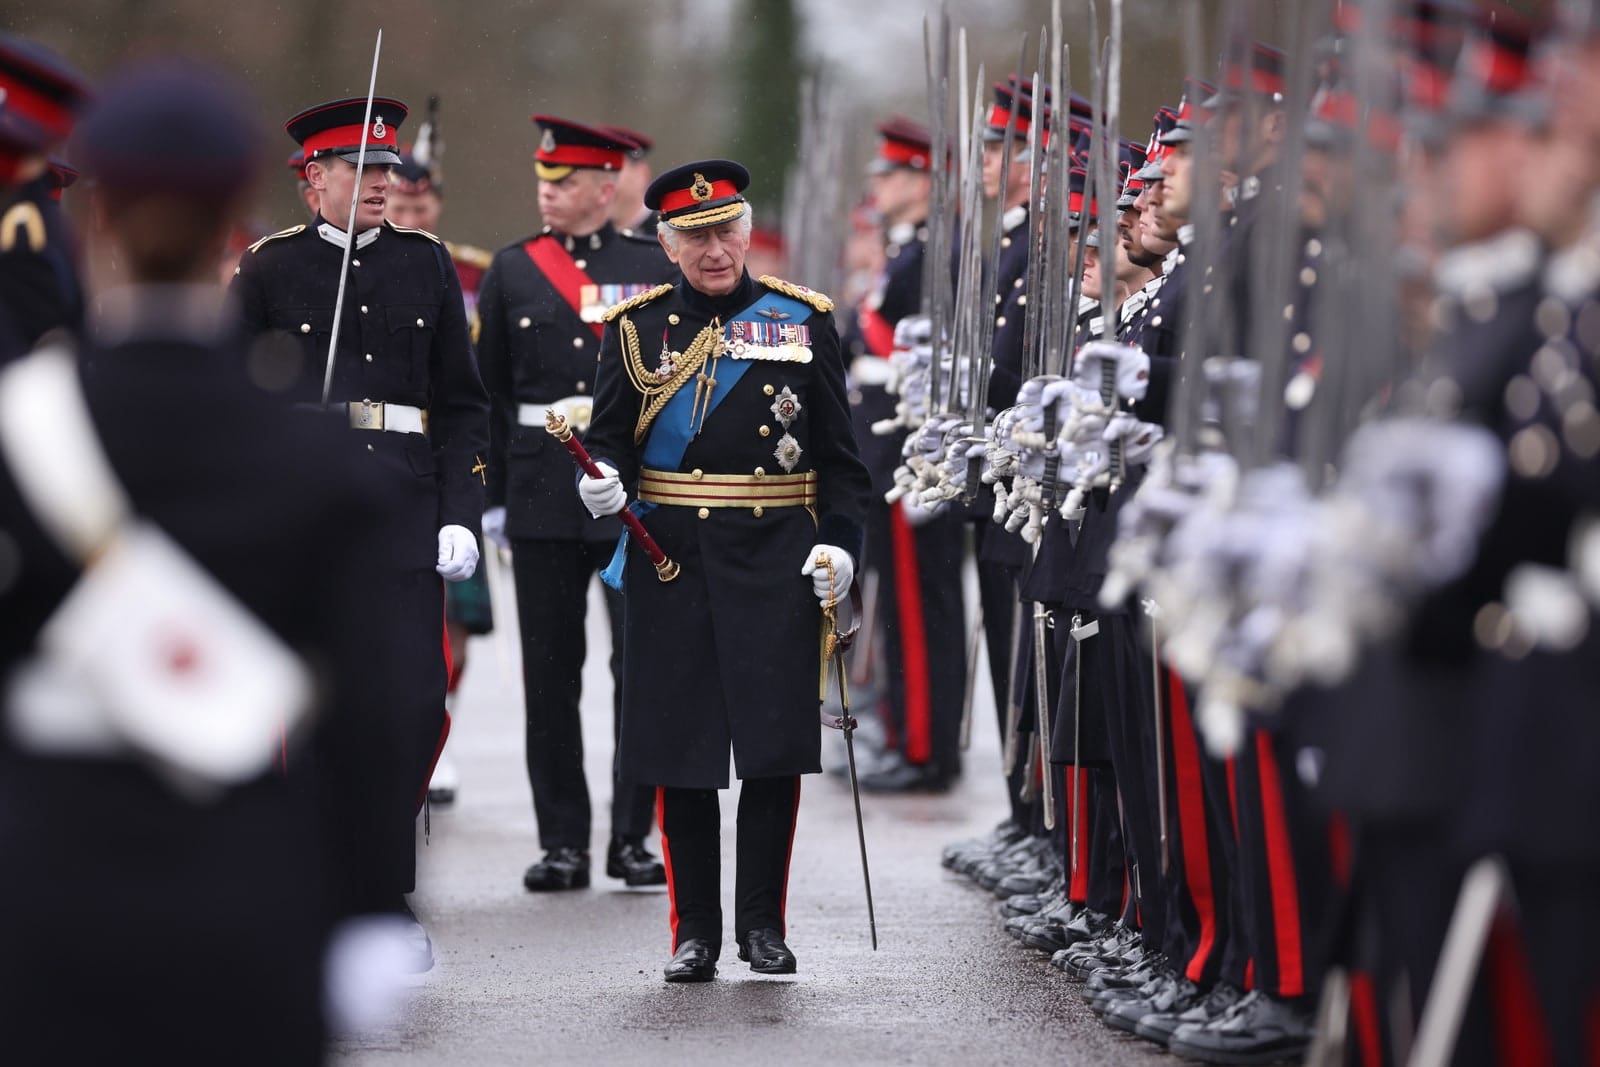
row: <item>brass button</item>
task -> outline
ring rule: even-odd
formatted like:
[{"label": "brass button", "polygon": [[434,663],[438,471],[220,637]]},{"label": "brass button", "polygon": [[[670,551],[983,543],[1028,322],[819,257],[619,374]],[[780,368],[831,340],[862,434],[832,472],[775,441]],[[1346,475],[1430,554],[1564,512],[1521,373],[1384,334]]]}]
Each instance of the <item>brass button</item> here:
[{"label": "brass button", "polygon": [[680,317],[675,313],[673,313],[668,315],[668,321],[670,325],[676,325],[680,323]]},{"label": "brass button", "polygon": [[531,325],[531,318],[524,316],[519,321],[519,327],[525,329],[529,328]]},{"label": "brass button", "polygon": [[580,270],[585,270],[587,266],[586,260],[582,259],[578,259],[573,262],[575,267]]},{"label": "brass button", "polygon": [[710,510],[706,507],[702,507],[698,509],[698,517],[703,520],[709,518]]},{"label": "brass button", "polygon": [[374,446],[370,443],[366,445],[366,450],[370,452],[374,452]]},{"label": "brass button", "polygon": [[370,363],[374,361],[374,357],[371,353],[367,353],[364,358],[366,362]]},{"label": "brass button", "polygon": [[417,318],[416,323],[417,327],[421,328],[425,326],[425,321],[421,318]]},{"label": "brass button", "polygon": [[762,479],[765,477],[766,473],[763,467],[756,467],[752,475],[757,479]]},{"label": "brass button", "polygon": [[359,308],[362,314],[368,314],[369,310],[367,305],[363,305]]},{"label": "brass button", "polygon": [[691,472],[691,477],[696,480],[701,480],[703,477],[703,469],[697,468]]},{"label": "brass button", "polygon": [[760,506],[753,507],[753,515],[758,518],[763,516],[764,512],[764,507]]},{"label": "brass button", "polygon": [[764,395],[770,396],[774,395],[775,391],[774,387],[770,384],[763,385],[763,391]]},{"label": "brass button", "polygon": [[309,334],[311,331],[311,327],[309,323],[303,323],[300,328],[301,332],[304,334]]},{"label": "brass button", "polygon": [[576,392],[580,394],[586,393],[587,387],[587,383],[581,380],[575,383]]},{"label": "brass button", "polygon": [[584,340],[581,336],[573,338],[573,347],[580,349],[584,346]]},{"label": "brass button", "polygon": [[765,437],[769,436],[771,431],[767,425],[761,425],[758,429],[759,436]]},{"label": "brass button", "polygon": [[352,259],[352,267],[360,267],[361,264],[359,259]]}]

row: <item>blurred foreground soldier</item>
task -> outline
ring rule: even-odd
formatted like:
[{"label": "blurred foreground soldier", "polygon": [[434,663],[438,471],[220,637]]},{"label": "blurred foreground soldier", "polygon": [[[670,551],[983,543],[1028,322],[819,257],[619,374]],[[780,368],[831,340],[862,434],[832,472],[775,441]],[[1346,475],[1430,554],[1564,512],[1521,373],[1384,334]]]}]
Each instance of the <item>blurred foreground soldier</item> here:
[{"label": "blurred foreground soldier", "polygon": [[88,85],[62,58],[31,42],[0,33],[0,362],[29,348],[51,329],[79,332],[83,312],[81,290],[59,201],[59,185],[51,170],[47,151],[70,134],[74,116],[88,98]]},{"label": "blurred foreground soldier", "polygon": [[635,484],[646,524],[682,573],[665,583],[637,548],[622,546],[627,601],[620,772],[627,781],[655,786],[667,867],[674,957],[664,971],[669,983],[713,979],[722,941],[719,789],[727,787],[729,744],[742,788],[739,804],[734,932],[740,957],[759,973],[793,973],[797,961],[784,942],[787,876],[802,774],[820,771],[818,707],[821,601],[846,595],[860,556],[869,477],[856,452],[831,299],[771,276],[753,281],[744,270],[752,219],[742,194],[750,175],[737,163],[714,159],[674,168],[651,183],[645,204],[661,212],[660,242],[684,274],[678,286],[660,286],[609,310],[588,447],[607,476],[580,479],[578,494],[595,515],[618,514]]},{"label": "blurred foreground soldier", "polygon": [[[388,529],[384,581],[363,593],[368,625],[380,631],[391,664],[368,682],[388,706],[387,726],[370,740],[398,772],[385,786],[392,816],[381,844],[391,907],[409,915],[403,896],[415,883],[415,815],[447,727],[442,582],[470,578],[479,559],[475,534],[484,500],[481,456],[487,446],[487,404],[470,344],[459,282],[443,243],[429,233],[384,222],[390,167],[400,162],[395,138],[407,108],[395,99],[376,99],[353,223],[349,219],[363,137],[364,99],[341,100],[307,109],[285,125],[305,151],[307,177],[321,199],[318,219],[263,239],[242,256],[233,287],[246,333],[264,338],[251,354],[250,373],[258,384],[300,409],[299,418],[346,428],[345,447],[364,459],[371,484],[401,515]],[[355,232],[327,411],[319,406],[348,231]],[[417,928],[418,966],[431,965],[431,945]]]},{"label": "blurred foreground soldier", "polygon": [[[589,517],[572,492],[572,460],[544,429],[547,408],[560,411],[580,436],[588,427],[604,311],[611,305],[649,289],[674,273],[655,241],[617,232],[607,217],[629,142],[567,120],[535,115],[544,132],[535,158],[543,231],[497,251],[482,289],[479,352],[494,411],[487,537],[512,547],[521,634],[526,710],[526,762],[544,857],[526,870],[523,885],[532,892],[575,889],[590,885],[591,805],[584,772],[580,704],[586,646],[584,624],[590,582],[612,557],[621,524]],[[614,773],[606,874],[634,886],[662,884],[666,873],[643,843],[650,829],[653,798],[648,790],[618,782]],[[619,677],[622,603],[616,591],[607,590],[613,677]],[[613,699],[614,725],[622,700],[620,677]]]},{"label": "blurred foreground soldier", "polygon": [[656,213],[644,206],[643,197],[653,175],[647,158],[654,145],[654,140],[645,134],[625,127],[612,125],[599,127],[601,133],[635,146],[625,152],[623,165],[617,180],[617,193],[610,210],[609,217],[618,230],[636,232],[647,237],[653,237],[656,223]]},{"label": "blurred foreground soldier", "polygon": [[[259,176],[265,153],[253,111],[218,75],[182,64],[134,68],[108,83],[104,106],[83,125],[79,158],[93,178],[95,243],[115,259],[118,284],[100,294],[82,352],[54,343],[21,358],[0,375],[0,544],[0,661],[6,678],[0,755],[0,935],[6,946],[0,998],[7,1057],[15,1063],[151,1061],[313,1064],[322,1061],[323,957],[332,921],[373,908],[371,837],[376,823],[364,737],[387,711],[366,699],[366,687],[386,669],[358,611],[383,508],[319,426],[295,427],[245,379],[243,351],[215,280],[215,261]],[[314,791],[307,779],[320,768],[329,772]]]},{"label": "blurred foreground soldier", "polygon": [[304,150],[298,149],[286,160],[286,166],[295,177],[297,192],[309,216],[315,218],[319,210],[320,196],[311,186],[306,175],[306,162]]},{"label": "blurred foreground soldier", "polygon": [[[456,714],[454,699],[467,663],[469,636],[492,633],[493,619],[486,568],[480,568],[466,581],[450,583],[446,588],[446,628],[450,658],[448,692],[452,717]],[[402,153],[402,162],[392,170],[387,218],[397,226],[437,233],[443,209],[443,186],[437,178],[437,154],[425,159],[415,152]],[[472,338],[478,338],[477,294],[492,258],[488,252],[474,246],[446,241],[445,246],[456,269]],[[431,804],[452,804],[459,787],[460,774],[447,748],[441,751],[427,790]]]}]

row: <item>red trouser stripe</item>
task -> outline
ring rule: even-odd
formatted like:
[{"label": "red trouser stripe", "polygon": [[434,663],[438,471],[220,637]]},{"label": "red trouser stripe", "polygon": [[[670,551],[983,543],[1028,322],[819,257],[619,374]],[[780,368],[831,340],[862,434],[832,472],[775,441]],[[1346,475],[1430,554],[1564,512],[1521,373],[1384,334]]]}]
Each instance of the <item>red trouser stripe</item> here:
[{"label": "red trouser stripe", "polygon": [[[428,787],[438,761],[443,751],[451,729],[451,719],[448,709],[444,709],[441,730],[422,777],[415,804],[415,811],[421,811],[426,800]],[[453,670],[453,658],[451,653],[447,621],[441,612],[441,642],[443,659],[447,680]]]},{"label": "red trouser stripe", "polygon": [[1351,1023],[1360,1067],[1382,1067],[1383,1062],[1376,988],[1372,976],[1365,972],[1353,972],[1349,977]]},{"label": "red trouser stripe", "polygon": [[1283,793],[1271,739],[1265,730],[1256,730],[1256,748],[1261,788],[1261,802],[1277,955],[1278,988],[1274,993],[1281,998],[1299,997],[1305,993],[1297,882]]},{"label": "red trouser stripe", "polygon": [[1351,836],[1348,822],[1342,813],[1337,811],[1330,814],[1328,829],[1331,872],[1337,885],[1343,889],[1349,889],[1353,876],[1353,865]]},{"label": "red trouser stripe", "polygon": [[[787,938],[786,912],[787,906],[787,893],[795,832],[797,826],[801,784],[801,777],[796,775],[794,779],[794,799],[791,817],[791,824],[785,856],[782,890],[780,898],[780,936]],[[676,922],[674,917],[674,927]]]},{"label": "red trouser stripe", "polygon": [[669,914],[671,933],[671,951],[675,953],[677,949],[679,921],[679,915],[676,896],[674,870],[669,840],[665,825],[664,787],[658,787],[656,794],[656,808],[663,862],[667,880],[669,899]]},{"label": "red trouser stripe", "polygon": [[1072,847],[1073,828],[1076,828],[1076,855],[1069,890],[1069,898],[1073,903],[1087,904],[1090,825],[1088,774],[1081,768],[1077,771],[1078,790],[1072,790],[1073,767],[1065,767],[1063,796],[1067,797],[1068,817],[1068,847]]},{"label": "red trouser stripe", "polygon": [[1199,750],[1185,690],[1180,679],[1169,669],[1164,674],[1172,749],[1172,758],[1185,879],[1200,925],[1199,943],[1184,972],[1191,982],[1200,982],[1214,949],[1217,935],[1216,904],[1210,864],[1208,829],[1206,825]]},{"label": "red trouser stripe", "polygon": [[1502,915],[1494,922],[1489,938],[1487,958],[1487,979],[1492,1003],[1498,1062],[1526,1067],[1543,1067],[1554,1062],[1554,1056],[1534,986],[1530,965],[1515,927]]},{"label": "red trouser stripe", "polygon": [[896,501],[890,508],[891,543],[896,597],[900,626],[900,647],[905,685],[905,756],[913,764],[925,764],[931,756],[931,714],[925,625],[914,534],[900,504]]}]

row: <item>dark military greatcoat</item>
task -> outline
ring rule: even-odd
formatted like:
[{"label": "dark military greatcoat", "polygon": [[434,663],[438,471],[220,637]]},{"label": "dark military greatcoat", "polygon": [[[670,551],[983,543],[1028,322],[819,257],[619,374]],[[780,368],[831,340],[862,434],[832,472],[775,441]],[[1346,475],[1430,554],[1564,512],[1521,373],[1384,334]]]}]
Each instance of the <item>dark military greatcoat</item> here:
[{"label": "dark military greatcoat", "polygon": [[[683,282],[615,310],[604,340],[588,445],[593,456],[614,465],[631,491],[647,464],[643,456],[674,411],[664,409],[641,443],[634,438],[645,400],[630,371],[623,338],[637,338],[649,370],[659,366],[663,354],[686,353],[714,319],[724,324],[750,308],[768,310],[808,329],[808,345],[786,349],[787,359],[722,356],[709,374],[729,384],[671,469],[697,482],[721,474],[764,477],[816,472],[815,506],[708,507],[666,504],[649,509],[642,520],[682,573],[663,584],[637,545],[626,548],[624,686],[619,768],[628,781],[682,788],[726,787],[729,747],[740,778],[787,776],[820,770],[818,703],[821,614],[811,581],[799,573],[812,547],[820,542],[845,549],[859,565],[869,476],[856,451],[831,301],[782,282],[745,278],[729,297],[709,298]],[[697,383],[691,376],[681,390],[692,396]]]},{"label": "dark military greatcoat", "polygon": [[53,328],[76,334],[81,328],[83,313],[82,293],[73,264],[73,252],[61,208],[52,198],[48,175],[21,186],[8,198],[0,198],[0,360],[28,350]]}]

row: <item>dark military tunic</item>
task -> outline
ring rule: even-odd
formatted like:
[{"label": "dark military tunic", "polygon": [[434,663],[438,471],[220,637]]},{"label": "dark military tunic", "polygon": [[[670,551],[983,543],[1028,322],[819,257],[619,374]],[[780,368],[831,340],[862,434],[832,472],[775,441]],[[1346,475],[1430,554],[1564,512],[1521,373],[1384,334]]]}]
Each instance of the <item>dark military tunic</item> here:
[{"label": "dark military tunic", "polygon": [[0,196],[0,360],[28,350],[48,331],[61,328],[75,335],[82,328],[83,296],[73,263],[74,253],[60,204],[53,199],[47,174],[14,190],[10,196]]},{"label": "dark military tunic", "polygon": [[[775,452],[787,433],[800,445],[791,473],[818,473],[816,510],[805,507],[728,508],[656,507],[644,516],[645,525],[682,572],[674,582],[662,583],[637,545],[627,547],[621,774],[634,782],[697,789],[726,787],[730,742],[739,778],[778,777],[819,771],[818,691],[821,615],[811,580],[798,572],[818,542],[843,548],[859,564],[869,476],[854,446],[838,339],[830,312],[819,310],[809,318],[811,361],[753,360],[688,445],[677,470],[749,475],[785,472]],[[633,439],[643,400],[623,368],[622,327],[631,322],[652,365],[664,343],[682,353],[714,318],[728,319],[778,290],[746,277],[729,297],[708,298],[684,282],[618,317],[607,329],[597,384],[595,418],[587,438],[591,454],[614,465],[630,490],[639,476],[642,449]],[[778,422],[774,399],[787,387],[800,407],[787,430]]]},{"label": "dark military tunic", "polygon": [[[591,395],[600,347],[592,322],[585,321],[531,258],[529,248],[536,242],[567,242],[575,264],[597,285],[651,286],[675,279],[678,273],[654,238],[620,233],[608,223],[593,235],[579,238],[564,237],[549,230],[502,248],[496,253],[479,295],[480,333],[477,350],[493,410],[488,504],[507,507],[506,533],[513,539],[564,540],[615,540],[621,525],[613,516],[597,520],[589,516],[573,490],[573,465],[565,450],[545,430],[541,420],[536,426],[518,425],[519,407]],[[620,300],[591,305],[597,313]]]},{"label": "dark military tunic", "polygon": [[[421,408],[428,417],[426,434],[348,428],[343,435],[387,507],[387,567],[365,600],[371,625],[380,629],[389,664],[369,684],[391,708],[390,731],[372,739],[402,771],[385,784],[394,815],[384,861],[396,894],[409,891],[414,883],[414,815],[445,725],[444,585],[435,572],[438,530],[451,523],[476,532],[483,509],[482,454],[486,451],[488,406],[471,347],[459,282],[444,245],[431,235],[386,224],[358,236],[350,264],[330,399],[335,402],[368,400]],[[296,406],[319,403],[344,249],[319,234],[320,219],[259,242],[242,256],[232,289],[246,334],[258,337],[247,358],[247,372],[254,383]],[[348,414],[295,411],[294,417],[348,426]]]},{"label": "dark military tunic", "polygon": [[[8,871],[0,883],[0,923],[11,964],[0,983],[8,1021],[8,1050],[23,1063],[69,1057],[100,1061],[127,1056],[129,1033],[159,1045],[170,1062],[205,1060],[249,1030],[250,1048],[230,1058],[257,1063],[321,1062],[321,963],[328,923],[336,916],[390,907],[376,857],[386,818],[374,805],[373,776],[386,773],[370,740],[389,710],[369,700],[368,680],[382,668],[360,618],[363,566],[382,527],[382,505],[319,428],[295,427],[243,379],[240,343],[184,334],[168,316],[83,355],[85,400],[102,446],[136,514],[162,530],[312,668],[318,683],[314,756],[296,735],[285,743],[289,762],[200,805],[173,791],[133,757],[36,755],[0,733],[0,848]],[[79,569],[41,528],[5,463],[0,461],[0,532],[13,564],[0,584],[0,667],[7,675],[34,654],[38,631],[80,579]],[[102,1025],[73,1034],[88,999]],[[108,960],[138,961],[138,982]]]}]

